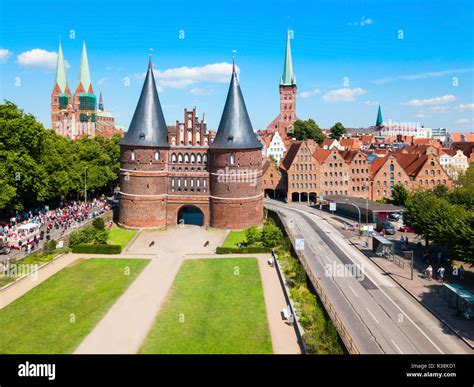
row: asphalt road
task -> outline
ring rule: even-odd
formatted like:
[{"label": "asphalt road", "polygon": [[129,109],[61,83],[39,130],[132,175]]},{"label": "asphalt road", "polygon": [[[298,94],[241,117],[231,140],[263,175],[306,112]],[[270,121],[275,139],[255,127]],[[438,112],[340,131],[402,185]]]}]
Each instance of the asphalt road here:
[{"label": "asphalt road", "polygon": [[287,223],[292,224],[290,231],[294,237],[305,239],[304,254],[312,270],[320,282],[325,292],[332,302],[361,353],[380,354],[431,354],[474,353],[464,342],[406,292],[342,236],[339,231],[319,216],[275,200],[265,200],[265,207],[278,211],[286,218]]}]

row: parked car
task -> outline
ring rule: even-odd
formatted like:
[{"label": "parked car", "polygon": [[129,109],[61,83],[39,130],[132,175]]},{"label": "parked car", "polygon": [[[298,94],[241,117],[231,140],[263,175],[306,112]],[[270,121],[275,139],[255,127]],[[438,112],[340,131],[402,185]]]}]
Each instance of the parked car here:
[{"label": "parked car", "polygon": [[389,216],[390,219],[396,220],[398,221],[402,216],[401,212],[393,212],[395,213],[390,213]]},{"label": "parked car", "polygon": [[410,226],[404,225],[400,227],[399,230],[401,232],[415,233],[415,232]]},{"label": "parked car", "polygon": [[392,224],[392,223],[387,220],[378,220],[376,226],[376,231],[380,232],[380,231],[384,230],[386,234],[393,235],[394,235],[396,231],[395,228]]}]

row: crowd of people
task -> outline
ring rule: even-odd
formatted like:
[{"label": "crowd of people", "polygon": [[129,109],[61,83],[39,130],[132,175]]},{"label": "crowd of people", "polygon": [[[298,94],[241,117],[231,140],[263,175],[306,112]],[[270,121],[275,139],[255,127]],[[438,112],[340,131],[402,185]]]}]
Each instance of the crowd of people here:
[{"label": "crowd of people", "polygon": [[61,236],[68,230],[75,228],[80,224],[101,214],[112,208],[107,200],[94,199],[88,202],[74,201],[64,202],[57,208],[51,210],[47,207],[34,213],[30,212],[22,214],[18,213],[10,219],[9,223],[0,226],[0,236],[5,240],[9,241],[10,247],[30,249],[39,244],[39,241],[45,237],[49,239],[52,232],[57,233]]}]

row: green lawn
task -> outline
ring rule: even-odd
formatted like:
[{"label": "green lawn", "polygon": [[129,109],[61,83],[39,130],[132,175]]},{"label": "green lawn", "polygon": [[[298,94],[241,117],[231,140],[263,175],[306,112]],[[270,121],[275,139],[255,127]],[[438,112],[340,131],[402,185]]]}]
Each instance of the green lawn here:
[{"label": "green lawn", "polygon": [[16,279],[9,276],[1,275],[0,276],[0,288],[1,288],[9,283],[14,281]]},{"label": "green lawn", "polygon": [[246,242],[246,240],[245,231],[230,231],[223,244],[222,247],[237,247],[237,243],[242,242]]},{"label": "green lawn", "polygon": [[114,224],[110,230],[109,231],[108,243],[114,245],[121,245],[123,249],[124,248],[125,248],[132,238],[136,235],[137,231],[138,230],[133,230],[121,228]]},{"label": "green lawn", "polygon": [[[185,261],[177,277],[169,295],[139,353],[149,354],[268,354],[273,352],[266,314],[258,264],[255,258],[231,259],[206,259]],[[234,275],[238,267],[239,273]]]},{"label": "green lawn", "polygon": [[0,353],[15,354],[44,354],[48,353],[57,354],[72,353],[85,337],[99,321],[116,300],[133,281],[143,268],[148,264],[148,260],[128,259],[107,259],[84,260],[65,268],[18,299],[0,311],[0,326],[2,330],[0,337]]}]

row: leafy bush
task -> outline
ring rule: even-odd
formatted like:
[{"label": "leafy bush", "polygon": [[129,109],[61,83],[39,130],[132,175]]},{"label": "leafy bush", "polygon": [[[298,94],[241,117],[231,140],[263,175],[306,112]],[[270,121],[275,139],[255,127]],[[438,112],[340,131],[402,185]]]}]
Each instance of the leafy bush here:
[{"label": "leafy bush", "polygon": [[98,230],[105,230],[105,223],[102,217],[97,217],[93,219],[92,224],[93,227]]},{"label": "leafy bush", "polygon": [[253,225],[246,229],[245,228],[246,243],[250,245],[252,245],[257,243],[261,241],[261,231],[254,225]]},{"label": "leafy bush", "polygon": [[45,242],[43,250],[44,254],[51,254],[55,252],[57,244],[57,241],[53,240],[51,240]]},{"label": "leafy bush", "polygon": [[[78,231],[71,233],[69,237],[69,246],[73,247],[80,244],[106,244],[108,237],[108,231],[104,225],[103,229],[92,226],[88,226]],[[94,220],[101,219],[99,218],[95,218]],[[102,222],[103,225],[103,219]]]},{"label": "leafy bush", "polygon": [[72,247],[72,253],[95,254],[120,254],[123,248],[119,245],[97,244],[79,244]]},{"label": "leafy bush", "polygon": [[281,244],[283,239],[283,234],[280,228],[277,226],[273,224],[267,224],[262,228],[261,235],[261,241],[264,246],[272,248],[277,246]]}]

